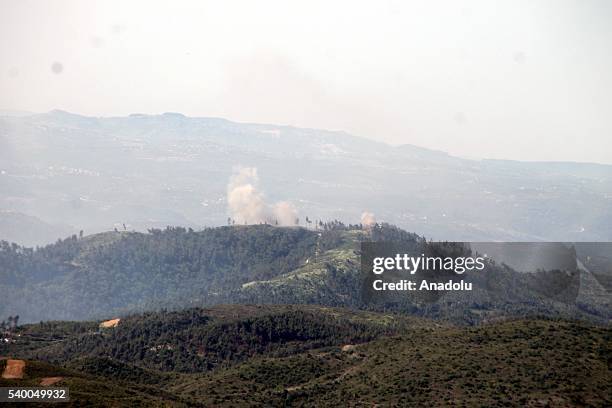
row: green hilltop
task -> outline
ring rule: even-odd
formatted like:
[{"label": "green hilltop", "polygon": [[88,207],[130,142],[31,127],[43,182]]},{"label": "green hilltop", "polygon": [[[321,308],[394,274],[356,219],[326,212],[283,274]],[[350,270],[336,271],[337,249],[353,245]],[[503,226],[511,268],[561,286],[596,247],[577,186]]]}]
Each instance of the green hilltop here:
[{"label": "green hilltop", "polygon": [[391,311],[453,322],[470,324],[510,317],[539,316],[587,319],[599,322],[610,322],[610,294],[600,287],[592,276],[585,273],[580,276],[584,295],[575,302],[565,302],[547,295],[544,283],[554,281],[554,272],[543,279],[533,275],[518,273],[505,265],[488,264],[487,274],[464,276],[474,284],[475,291],[460,293],[438,293],[430,299],[417,295],[405,295],[393,302],[369,302],[363,300],[360,264],[360,245],[362,241],[398,241],[406,243],[418,254],[432,248],[442,254],[458,250],[445,244],[430,243],[423,238],[387,224],[365,230],[360,226],[331,222],[316,230],[296,227],[288,228],[265,225],[219,227],[198,231],[177,227],[143,233],[114,231],[80,238],[73,236],[42,248],[32,249],[4,242],[0,242],[0,290],[3,295],[0,311],[1,316],[19,315],[23,323],[44,320],[82,320],[164,309],[174,310],[223,304],[310,304],[378,311]]}]

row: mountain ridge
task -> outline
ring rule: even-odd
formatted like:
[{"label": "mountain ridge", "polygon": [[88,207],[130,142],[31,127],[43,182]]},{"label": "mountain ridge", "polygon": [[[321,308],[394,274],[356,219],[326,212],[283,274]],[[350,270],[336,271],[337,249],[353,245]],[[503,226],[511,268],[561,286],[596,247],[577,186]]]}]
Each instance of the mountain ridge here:
[{"label": "mountain ridge", "polygon": [[538,163],[494,160],[469,160],[414,146],[394,146],[341,132],[263,124],[247,124],[216,118],[195,119],[173,114],[124,117],[87,117],[64,112],[55,112],[24,117],[0,117],[0,209],[20,212],[90,233],[123,227],[143,231],[168,225],[182,225],[195,227],[224,225],[231,214],[227,200],[228,184],[239,168],[257,169],[256,189],[264,198],[273,202],[286,201],[293,205],[302,219],[323,220],[340,219],[358,221],[364,212],[375,213],[378,219],[438,240],[471,241],[601,241],[612,240],[612,216],[608,210],[612,197],[612,166],[568,163]]},{"label": "mountain ridge", "polygon": [[[324,224],[319,231],[300,227],[277,227],[268,225],[216,227],[199,231],[179,227],[151,230],[147,233],[116,231],[79,238],[75,236],[35,250],[0,242],[0,289],[5,295],[5,301],[0,304],[0,314],[8,315],[19,314],[23,321],[70,319],[80,320],[118,314],[230,303],[249,304],[313,304],[376,311],[386,310],[465,324],[475,324],[493,319],[523,316],[541,316],[585,319],[605,323],[612,319],[608,293],[589,272],[569,276],[553,271],[531,274],[519,273],[503,264],[488,263],[486,271],[480,274],[465,274],[460,278],[474,284],[475,290],[463,293],[418,293],[366,300],[362,289],[366,283],[360,267],[360,246],[363,240],[405,242],[416,257],[427,251],[450,254],[457,250],[385,224],[366,231],[360,226],[337,223]],[[565,290],[567,294],[557,294],[557,287]]]},{"label": "mountain ridge", "polygon": [[145,113],[132,113],[125,115],[105,115],[95,116],[76,113],[60,109],[54,109],[48,112],[38,113],[17,111],[20,113],[12,115],[0,110],[0,117],[30,117],[51,118],[57,117],[64,118],[72,118],[76,120],[98,120],[113,119],[117,120],[134,118],[141,119],[173,118],[186,121],[192,120],[208,122],[221,122],[234,125],[242,125],[258,127],[270,127],[274,128],[320,132],[361,140],[384,146],[398,149],[437,155],[446,156],[453,159],[469,161],[482,161],[516,163],[539,165],[579,165],[612,167],[612,163],[604,163],[584,161],[530,160],[479,157],[475,158],[466,158],[441,150],[407,143],[397,144],[392,144],[362,136],[355,135],[343,130],[338,130],[273,123],[242,121],[213,116],[189,116],[179,112]]}]

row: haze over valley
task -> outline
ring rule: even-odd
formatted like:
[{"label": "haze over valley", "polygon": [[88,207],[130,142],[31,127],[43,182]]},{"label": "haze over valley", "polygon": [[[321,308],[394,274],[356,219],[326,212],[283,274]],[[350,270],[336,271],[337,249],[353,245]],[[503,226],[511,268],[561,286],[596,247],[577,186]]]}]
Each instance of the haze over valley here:
[{"label": "haze over valley", "polygon": [[142,230],[170,225],[198,228],[228,224],[228,216],[241,223],[260,223],[263,217],[234,216],[242,210],[227,203],[231,179],[246,169],[251,172],[246,184],[253,187],[252,196],[273,213],[264,221],[278,221],[277,206],[280,202],[289,215],[283,218],[290,224],[294,215],[305,226],[305,219],[358,222],[365,211],[382,220],[431,238],[453,240],[524,240],[591,241],[612,239],[612,165],[567,162],[547,163],[489,160],[471,160],[409,145],[394,146],[344,133],[266,124],[237,123],[217,118],[192,118],[176,113],[119,117],[86,117],[58,110],[42,114],[0,115],[0,239],[31,245],[41,245],[83,229],[87,234],[115,229]]}]

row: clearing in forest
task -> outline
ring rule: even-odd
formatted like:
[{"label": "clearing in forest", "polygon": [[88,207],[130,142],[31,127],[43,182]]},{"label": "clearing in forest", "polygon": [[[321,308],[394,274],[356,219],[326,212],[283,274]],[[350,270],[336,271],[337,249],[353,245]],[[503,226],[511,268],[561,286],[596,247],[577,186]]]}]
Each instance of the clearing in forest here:
[{"label": "clearing in forest", "polygon": [[25,361],[23,360],[8,359],[4,370],[1,378],[8,379],[22,379],[24,374],[25,368]]}]

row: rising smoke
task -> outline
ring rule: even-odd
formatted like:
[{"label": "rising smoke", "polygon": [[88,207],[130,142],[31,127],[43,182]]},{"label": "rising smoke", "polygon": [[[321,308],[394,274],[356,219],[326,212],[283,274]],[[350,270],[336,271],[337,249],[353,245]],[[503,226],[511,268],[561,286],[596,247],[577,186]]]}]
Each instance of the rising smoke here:
[{"label": "rising smoke", "polygon": [[285,201],[281,201],[271,205],[266,203],[264,195],[258,188],[259,179],[256,168],[238,168],[230,178],[227,191],[227,198],[230,215],[236,223],[243,224],[258,224],[263,223],[283,225],[295,225],[298,213],[295,207],[292,203]]},{"label": "rising smoke", "polygon": [[376,219],[374,214],[366,211],[362,213],[361,218],[361,223],[364,228],[369,228],[373,227],[376,223]]}]

